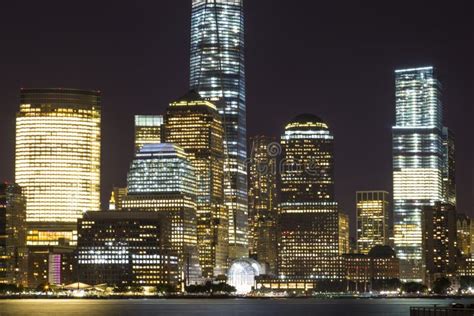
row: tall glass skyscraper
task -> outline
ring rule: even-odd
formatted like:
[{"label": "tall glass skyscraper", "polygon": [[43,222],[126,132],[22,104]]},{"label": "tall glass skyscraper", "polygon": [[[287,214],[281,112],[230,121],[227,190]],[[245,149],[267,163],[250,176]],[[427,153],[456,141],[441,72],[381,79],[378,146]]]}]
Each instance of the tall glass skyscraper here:
[{"label": "tall glass skyscraper", "polygon": [[193,0],[192,5],[191,40],[191,58],[190,87],[200,93],[202,97],[208,98],[218,105],[220,114],[224,116],[225,132],[225,192],[226,204],[229,210],[229,232],[230,258],[248,256],[247,243],[247,179],[245,167],[245,159],[247,158],[246,139],[245,73],[244,64],[244,29],[243,0]]},{"label": "tall glass skyscraper", "polygon": [[27,202],[26,211],[26,218],[28,229],[27,246],[56,246],[61,239],[75,245],[77,238],[77,221],[85,211],[100,211],[100,189],[101,95],[99,91],[54,88],[52,89],[21,89],[21,103],[16,122],[15,180],[24,190]]},{"label": "tall glass skyscraper", "polygon": [[397,255],[401,261],[401,279],[422,281],[422,210],[424,206],[431,206],[443,199],[443,135],[441,93],[441,85],[437,79],[433,67],[424,67],[422,68],[395,70],[396,92],[396,124],[393,128],[393,173],[394,207],[394,239]]}]

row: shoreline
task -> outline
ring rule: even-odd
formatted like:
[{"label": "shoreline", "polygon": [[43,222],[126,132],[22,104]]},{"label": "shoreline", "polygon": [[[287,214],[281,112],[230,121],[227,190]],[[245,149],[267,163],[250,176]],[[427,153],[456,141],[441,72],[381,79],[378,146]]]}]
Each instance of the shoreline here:
[{"label": "shoreline", "polygon": [[359,300],[398,299],[431,299],[435,300],[444,299],[474,299],[474,296],[424,296],[420,295],[408,296],[345,296],[339,295],[317,296],[273,296],[269,297],[261,296],[229,296],[225,295],[203,296],[145,296],[128,295],[106,296],[93,296],[85,297],[63,296],[56,296],[50,295],[46,296],[36,295],[0,295],[0,300],[29,300],[33,299],[62,300],[166,300],[174,299],[179,300],[184,299],[201,300],[210,299],[221,300],[225,299],[236,300],[276,300],[295,299],[308,300],[312,299],[321,300],[331,300],[344,299],[351,300],[355,299]]}]

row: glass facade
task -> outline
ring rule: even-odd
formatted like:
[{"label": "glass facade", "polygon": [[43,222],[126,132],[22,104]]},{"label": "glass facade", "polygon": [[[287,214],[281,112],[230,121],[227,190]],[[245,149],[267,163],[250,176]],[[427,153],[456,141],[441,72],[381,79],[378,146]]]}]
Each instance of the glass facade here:
[{"label": "glass facade", "polygon": [[106,284],[110,286],[156,286],[162,284],[169,285],[178,290],[182,289],[178,255],[164,240],[169,225],[166,218],[150,212],[106,211],[102,212],[87,213],[79,222],[79,238],[77,250],[79,281],[88,284]]},{"label": "glass facade", "polygon": [[184,150],[176,145],[167,143],[146,144],[136,154],[129,171],[127,180],[128,188],[128,193],[122,200],[122,209],[128,211],[141,211],[154,212],[166,222],[161,237],[162,243],[178,257],[179,282],[184,286],[198,281],[201,277],[201,271],[199,263],[197,244],[197,223],[196,182],[194,169]]},{"label": "glass facade", "polygon": [[443,185],[443,137],[441,93],[441,85],[437,79],[433,67],[426,67],[422,68],[395,70],[396,107],[396,124],[393,128],[393,160],[394,242],[397,255],[401,261],[401,280],[422,280],[422,210],[424,206],[431,205],[443,199],[442,189]]},{"label": "glass facade", "polygon": [[389,193],[384,191],[357,191],[356,196],[357,222],[357,252],[364,254],[368,254],[373,247],[377,245],[388,245],[389,241]]},{"label": "glass facade", "polygon": [[139,151],[143,146],[145,144],[161,143],[161,127],[163,123],[163,117],[159,115],[135,115],[135,152]]},{"label": "glass facade", "polygon": [[445,202],[456,206],[456,174],[456,165],[455,161],[456,157],[455,152],[455,137],[452,131],[445,127],[443,129],[443,198]]},{"label": "glass facade", "polygon": [[65,238],[74,243],[72,235],[76,234],[76,223],[85,211],[98,211],[100,207],[100,159],[101,123],[100,92],[69,89],[22,89],[20,110],[17,114],[16,124],[15,181],[23,188],[27,200],[26,217],[28,225],[28,245],[58,245],[58,238]]},{"label": "glass facade", "polygon": [[177,144],[183,148],[188,155],[189,160],[194,168],[196,176],[197,190],[198,245],[200,261],[203,272],[203,276],[207,278],[225,274],[228,266],[229,249],[228,236],[229,224],[228,211],[224,203],[224,147],[223,142],[224,134],[222,118],[214,104],[201,98],[195,91],[191,91],[185,96],[170,104],[165,114],[164,137],[166,142]]},{"label": "glass facade", "polygon": [[220,114],[224,116],[225,136],[225,190],[226,204],[229,210],[229,233],[230,257],[236,258],[248,255],[247,244],[247,179],[245,161],[247,157],[246,140],[245,72],[244,63],[244,25],[243,0],[192,0],[190,88],[197,90],[205,98],[209,98],[218,105]]}]

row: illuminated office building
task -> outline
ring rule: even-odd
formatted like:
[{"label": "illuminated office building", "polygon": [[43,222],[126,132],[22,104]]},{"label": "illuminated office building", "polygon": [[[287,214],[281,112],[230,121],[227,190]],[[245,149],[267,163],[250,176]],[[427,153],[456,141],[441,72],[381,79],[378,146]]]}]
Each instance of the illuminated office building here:
[{"label": "illuminated office building", "polygon": [[128,191],[127,187],[113,187],[113,188],[109,202],[109,210],[122,210],[122,202]]},{"label": "illuminated office building", "polygon": [[245,75],[244,52],[244,21],[243,0],[192,0],[190,80],[190,87],[200,93],[202,97],[208,98],[218,106],[219,112],[224,117],[225,133],[225,202],[229,210],[229,241],[231,258],[238,258],[248,256],[247,235],[247,178],[245,162],[247,157]]},{"label": "illuminated office building", "polygon": [[278,273],[280,278],[305,278],[316,279],[320,281],[330,281],[342,278],[342,274],[339,256],[339,217],[338,206],[334,198],[334,164],[333,137],[327,124],[318,117],[308,114],[296,116],[286,127],[281,142],[283,154],[281,166],[281,196],[278,239]]},{"label": "illuminated office building", "polygon": [[356,196],[357,222],[357,252],[364,254],[368,254],[373,247],[377,245],[388,245],[389,241],[389,193],[384,191],[357,191]]},{"label": "illuminated office building", "polygon": [[474,249],[473,244],[474,240],[473,235],[474,237],[474,222],[467,215],[458,213],[457,216],[457,222],[456,226],[457,230],[457,247],[461,253],[461,256],[465,258],[471,257]]},{"label": "illuminated office building", "polygon": [[152,212],[166,220],[168,226],[164,226],[165,230],[160,239],[166,249],[169,249],[178,256],[180,282],[183,286],[198,281],[201,277],[197,250],[196,205],[196,182],[194,169],[184,150],[176,145],[167,143],[146,144],[136,153],[127,176],[128,192],[122,201],[122,209],[126,211],[145,211]]},{"label": "illuminated office building", "polygon": [[423,209],[423,254],[425,273],[425,283],[430,286],[438,277],[449,277],[454,275],[457,267],[457,260],[458,250],[456,246],[457,233],[456,226],[457,219],[455,207],[451,204],[447,203],[438,202],[433,206],[425,206]]},{"label": "illuminated office building", "polygon": [[77,235],[77,220],[86,211],[98,211],[100,207],[100,142],[101,138],[100,127],[101,123],[100,92],[70,89],[22,89],[20,110],[17,114],[16,125],[15,180],[23,189],[27,200],[26,215],[28,229],[27,246],[57,246],[60,240],[66,240],[72,245],[76,243]]},{"label": "illuminated office building", "polygon": [[203,99],[196,91],[192,91],[170,105],[165,113],[164,140],[169,143],[174,143],[184,149],[195,171],[197,182],[197,230],[199,255],[204,277],[213,277],[225,274],[228,264],[229,249],[228,238],[228,211],[225,206],[223,185],[224,177],[224,154],[223,139],[224,135],[222,119],[215,105]]},{"label": "illuminated office building", "polygon": [[77,275],[75,269],[75,247],[67,245],[58,245],[54,246],[38,246],[30,248],[28,254],[28,285],[31,289],[48,283],[51,285],[67,285],[73,283]]},{"label": "illuminated office building", "polygon": [[163,123],[163,117],[159,115],[135,115],[135,152],[139,151],[145,144],[152,144],[161,142],[161,127]]},{"label": "illuminated office building", "polygon": [[395,70],[396,106],[396,123],[393,129],[393,161],[394,243],[397,256],[401,261],[401,278],[405,281],[410,280],[421,281],[423,277],[422,266],[422,209],[426,206],[433,206],[438,201],[443,201],[443,177],[444,161],[441,92],[441,86],[432,67]]},{"label": "illuminated office building", "polygon": [[132,211],[106,211],[102,212],[89,212],[78,222],[79,236],[77,249],[79,281],[90,285],[103,284],[110,286],[150,286],[169,285],[178,290],[182,290],[181,270],[179,266],[179,255],[169,247],[166,235],[170,235],[168,217],[161,213]]},{"label": "illuminated office building", "polygon": [[26,207],[25,198],[20,187],[16,184],[2,183],[0,185],[0,283],[16,284],[25,286],[27,281],[27,270],[26,225]]},{"label": "illuminated office building", "polygon": [[346,213],[339,212],[339,225],[338,229],[339,229],[338,235],[339,239],[339,254],[341,255],[346,253],[350,253],[350,226],[349,217]]},{"label": "illuminated office building", "polygon": [[257,136],[250,139],[251,151],[250,162],[248,166],[248,175],[249,191],[248,195],[249,201],[249,253],[251,257],[269,266],[269,272],[276,273],[277,255],[276,227],[277,221],[277,160],[281,150],[280,146],[273,137],[261,136]]}]

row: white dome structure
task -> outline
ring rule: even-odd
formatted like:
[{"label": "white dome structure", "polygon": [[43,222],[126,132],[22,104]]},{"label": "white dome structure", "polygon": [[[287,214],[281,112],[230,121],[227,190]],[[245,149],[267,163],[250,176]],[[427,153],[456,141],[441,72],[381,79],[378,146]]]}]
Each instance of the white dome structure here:
[{"label": "white dome structure", "polygon": [[248,258],[242,258],[233,261],[228,271],[228,284],[236,288],[236,294],[246,294],[251,292],[252,288],[255,284],[255,277],[265,273],[263,266],[255,260]]}]

